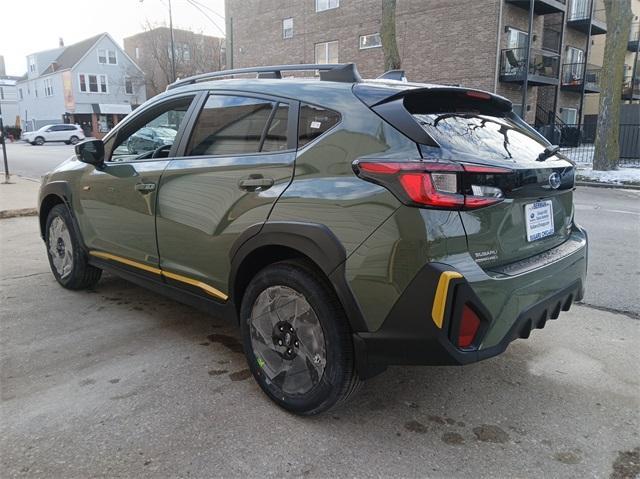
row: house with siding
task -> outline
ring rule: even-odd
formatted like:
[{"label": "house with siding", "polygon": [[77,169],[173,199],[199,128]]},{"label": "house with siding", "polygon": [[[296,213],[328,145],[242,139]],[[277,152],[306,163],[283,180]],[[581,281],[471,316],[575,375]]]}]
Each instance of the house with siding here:
[{"label": "house with siding", "polygon": [[27,55],[27,73],[17,83],[19,121],[23,130],[32,131],[50,123],[74,123],[82,126],[86,135],[100,138],[136,107],[146,100],[144,76],[142,71],[108,33],[103,33],[68,46],[62,44],[57,48]]}]

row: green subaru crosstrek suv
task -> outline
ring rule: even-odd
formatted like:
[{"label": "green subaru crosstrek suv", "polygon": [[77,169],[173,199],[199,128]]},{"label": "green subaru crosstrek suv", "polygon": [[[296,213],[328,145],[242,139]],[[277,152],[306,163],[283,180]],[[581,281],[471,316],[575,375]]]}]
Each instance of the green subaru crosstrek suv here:
[{"label": "green subaru crosstrek suv", "polygon": [[[587,234],[574,221],[575,166],[513,112],[510,101],[490,93],[464,88],[397,81],[398,71],[374,80],[362,80],[352,64],[340,65],[294,65],[216,72],[178,81],[140,107],[101,140],[88,140],[76,146],[76,155],[44,177],[39,200],[40,225],[53,274],[61,285],[72,290],[95,286],[103,270],[239,322],[245,355],[257,383],[274,402],[292,412],[308,415],[321,412],[346,400],[363,380],[384,370],[389,365],[464,365],[500,354],[515,338],[524,338],[582,298],[587,266]],[[138,142],[132,151],[131,140],[161,130],[164,143]],[[288,71],[317,70],[320,78],[287,78]]]}]

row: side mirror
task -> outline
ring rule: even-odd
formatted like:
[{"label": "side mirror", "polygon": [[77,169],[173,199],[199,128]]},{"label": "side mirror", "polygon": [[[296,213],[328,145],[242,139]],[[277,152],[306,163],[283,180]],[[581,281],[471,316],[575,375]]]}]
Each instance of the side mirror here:
[{"label": "side mirror", "polygon": [[105,154],[103,141],[94,139],[95,140],[87,140],[77,144],[75,147],[75,152],[79,161],[96,166],[101,166],[104,162],[104,158]]}]

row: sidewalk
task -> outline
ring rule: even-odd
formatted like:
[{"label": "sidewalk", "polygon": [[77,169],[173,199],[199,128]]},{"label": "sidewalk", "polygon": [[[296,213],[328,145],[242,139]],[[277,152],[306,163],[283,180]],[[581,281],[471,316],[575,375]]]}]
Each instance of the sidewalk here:
[{"label": "sidewalk", "polygon": [[4,174],[0,175],[0,219],[21,216],[32,216],[37,214],[37,202],[38,192],[40,184],[39,181],[11,175],[9,184],[4,183]]}]

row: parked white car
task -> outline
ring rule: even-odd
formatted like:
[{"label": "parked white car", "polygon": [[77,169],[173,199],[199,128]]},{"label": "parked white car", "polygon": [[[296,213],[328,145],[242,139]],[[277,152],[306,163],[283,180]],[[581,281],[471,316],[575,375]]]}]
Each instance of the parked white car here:
[{"label": "parked white car", "polygon": [[46,142],[63,142],[67,144],[75,144],[86,138],[83,131],[79,125],[71,124],[55,124],[53,125],[47,125],[36,131],[22,133],[22,139],[34,145],[42,145]]}]

